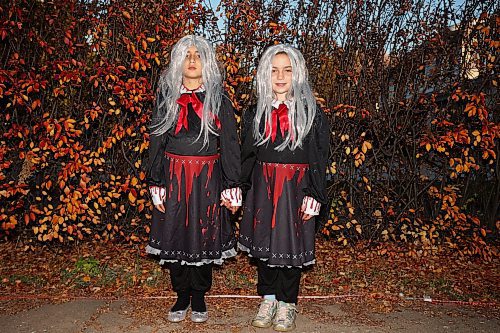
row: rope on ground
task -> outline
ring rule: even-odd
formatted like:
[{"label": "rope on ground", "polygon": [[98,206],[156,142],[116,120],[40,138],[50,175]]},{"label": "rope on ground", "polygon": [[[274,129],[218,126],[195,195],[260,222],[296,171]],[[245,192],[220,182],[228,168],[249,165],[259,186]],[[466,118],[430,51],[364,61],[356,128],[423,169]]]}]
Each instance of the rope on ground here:
[{"label": "rope on ground", "polygon": [[[0,295],[0,301],[25,300],[99,300],[110,301],[131,300],[174,299],[178,296],[173,295],[157,296],[126,296],[122,297],[112,296],[93,297],[83,296],[63,296],[41,295]],[[399,299],[408,301],[424,302],[439,305],[450,304],[454,305],[480,307],[499,307],[500,305],[496,302],[466,301],[442,300],[432,298],[428,296],[420,297],[406,297],[399,295]],[[349,294],[345,295],[317,295],[299,296],[299,299],[310,300],[332,299],[339,300],[347,300],[366,297],[370,297],[368,295],[358,294]],[[206,298],[223,299],[260,299],[262,296],[254,295],[222,294],[220,295],[215,294],[216,295],[207,295]],[[389,297],[393,300],[398,299],[398,297]]]},{"label": "rope on ground", "polygon": [[[174,299],[178,296],[173,295],[157,296],[126,296],[122,297],[112,296],[93,297],[83,296],[75,296],[29,295],[4,295],[0,297],[0,301],[31,299],[35,300],[38,299],[65,300],[69,299],[74,300],[137,300],[160,299]],[[349,294],[345,295],[327,295],[323,296],[319,295],[305,296],[299,296],[299,299],[350,299],[364,297],[360,294]],[[207,298],[214,298],[218,299],[225,298],[229,299],[233,298],[250,299],[260,299],[262,296],[254,295],[221,294],[223,295],[206,295]]]}]

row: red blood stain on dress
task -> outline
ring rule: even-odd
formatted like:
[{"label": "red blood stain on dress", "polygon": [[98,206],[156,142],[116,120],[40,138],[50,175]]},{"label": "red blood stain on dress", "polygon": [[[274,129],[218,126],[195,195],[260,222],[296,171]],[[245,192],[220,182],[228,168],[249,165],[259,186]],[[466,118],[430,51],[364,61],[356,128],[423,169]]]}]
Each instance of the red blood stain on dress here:
[{"label": "red blood stain on dress", "polygon": [[[207,180],[204,187],[207,188],[213,172],[214,166],[220,155],[202,156],[185,156],[166,153],[166,155],[169,161],[169,179],[171,184],[169,188],[169,199],[172,195],[173,189],[172,182],[175,175],[178,187],[177,201],[181,202],[181,183],[183,178],[185,181],[185,193],[186,215],[186,227],[189,223],[189,208],[188,210],[189,201],[193,188],[193,183],[195,178],[199,177],[204,168],[208,167],[207,176]],[[208,206],[207,214],[211,208]],[[183,171],[184,173],[184,177],[182,177]]]},{"label": "red blood stain on dress", "polygon": [[[273,200],[272,228],[274,228],[276,223],[276,213],[278,201],[282,194],[285,182],[291,181],[298,171],[297,186],[301,183],[306,170],[307,170],[308,166],[307,164],[291,164],[269,163],[262,163],[264,178],[267,184],[268,198]],[[271,198],[271,182],[275,183],[274,184],[273,198]]]}]

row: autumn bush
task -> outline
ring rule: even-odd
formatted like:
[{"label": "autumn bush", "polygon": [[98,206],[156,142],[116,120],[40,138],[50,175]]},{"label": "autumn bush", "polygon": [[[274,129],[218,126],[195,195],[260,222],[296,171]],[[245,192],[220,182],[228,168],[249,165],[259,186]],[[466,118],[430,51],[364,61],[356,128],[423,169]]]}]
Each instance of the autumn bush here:
[{"label": "autumn bush", "polygon": [[0,141],[0,234],[4,240],[17,238],[28,248],[37,243],[58,244],[90,239],[141,242],[147,237],[151,203],[143,178],[149,138],[147,129],[158,76],[168,63],[171,46],[186,33],[204,34],[217,45],[218,56],[225,73],[226,89],[240,115],[254,100],[252,85],[258,58],[264,48],[276,42],[286,42],[299,47],[306,57],[313,86],[331,121],[331,159],[328,171],[331,206],[324,209],[320,234],[347,246],[363,242],[375,246],[393,243],[408,255],[446,249],[490,259],[497,256],[500,192],[499,159],[499,120],[497,95],[499,7],[492,1],[467,1],[459,7],[452,1],[424,1],[417,4],[409,1],[283,1],[263,2],[222,0],[216,9],[205,1],[11,0],[0,6]]}]

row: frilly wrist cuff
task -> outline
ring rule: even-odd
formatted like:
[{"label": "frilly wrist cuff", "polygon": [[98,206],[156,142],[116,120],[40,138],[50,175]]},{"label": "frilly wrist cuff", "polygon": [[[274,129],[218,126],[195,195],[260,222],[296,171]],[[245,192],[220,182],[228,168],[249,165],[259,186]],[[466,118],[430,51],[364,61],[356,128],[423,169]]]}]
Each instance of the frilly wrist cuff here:
[{"label": "frilly wrist cuff", "polygon": [[308,196],[304,196],[302,205],[305,209],[304,210],[305,215],[306,214],[315,216],[319,214],[321,206],[321,203],[317,202],[314,198]]},{"label": "frilly wrist cuff", "polygon": [[155,206],[158,205],[163,204],[166,198],[166,189],[162,187],[156,186],[150,186],[150,191],[152,198],[153,203]]},{"label": "frilly wrist cuff", "polygon": [[221,192],[221,200],[228,201],[231,203],[231,206],[238,206],[236,207],[242,206],[242,193],[241,188],[238,187],[234,188],[227,189]]}]

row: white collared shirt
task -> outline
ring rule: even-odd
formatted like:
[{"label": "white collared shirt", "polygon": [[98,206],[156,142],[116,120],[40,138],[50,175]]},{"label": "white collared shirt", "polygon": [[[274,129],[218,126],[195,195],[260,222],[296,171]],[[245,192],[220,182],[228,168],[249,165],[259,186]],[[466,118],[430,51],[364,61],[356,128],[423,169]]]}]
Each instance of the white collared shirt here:
[{"label": "white collared shirt", "polygon": [[198,87],[197,89],[191,90],[190,90],[183,85],[185,84],[182,84],[180,89],[180,93],[182,94],[195,92],[204,92],[205,90],[205,88],[203,84]]},{"label": "white collared shirt", "polygon": [[278,108],[280,104],[284,103],[290,111],[291,104],[291,100],[281,101],[275,99],[275,100],[272,101],[272,106],[277,109]]}]

